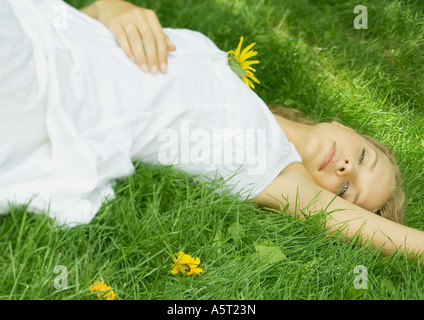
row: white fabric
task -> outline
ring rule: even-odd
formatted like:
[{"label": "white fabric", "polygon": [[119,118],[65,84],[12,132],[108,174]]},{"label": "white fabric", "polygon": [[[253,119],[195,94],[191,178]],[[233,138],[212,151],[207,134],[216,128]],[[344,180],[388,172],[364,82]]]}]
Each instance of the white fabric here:
[{"label": "white fabric", "polygon": [[[90,222],[105,199],[113,197],[113,182],[132,173],[134,160],[157,164],[174,164],[176,168],[198,175],[209,181],[222,176],[241,198],[252,197],[261,191],[290,163],[302,160],[294,147],[288,140],[263,101],[238,78],[228,66],[226,53],[217,48],[212,41],[200,33],[183,29],[164,29],[178,49],[170,54],[167,74],[152,75],[143,73],[124,53],[109,30],[102,24],[60,0],[0,0],[0,213],[8,213],[9,203],[28,204],[32,212],[46,211],[60,223],[70,226]],[[235,138],[226,143],[219,140],[224,129],[231,130]]]}]

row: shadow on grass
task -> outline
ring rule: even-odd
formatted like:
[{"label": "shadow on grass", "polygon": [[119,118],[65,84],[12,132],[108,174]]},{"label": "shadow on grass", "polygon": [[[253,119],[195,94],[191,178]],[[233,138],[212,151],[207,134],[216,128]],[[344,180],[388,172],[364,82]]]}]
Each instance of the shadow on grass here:
[{"label": "shadow on grass", "polygon": [[324,47],[331,50],[332,59],[336,68],[340,66],[348,69],[353,76],[361,74],[369,87],[381,92],[381,96],[387,97],[394,105],[405,104],[409,108],[415,108],[416,112],[422,116],[424,100],[424,58],[423,33],[424,16],[422,6],[413,1],[400,2],[396,1],[364,1],[360,3],[368,8],[368,30],[356,30],[353,26],[353,21],[357,15],[352,11],[356,4],[350,1],[285,1],[283,5],[277,0],[272,1],[280,15],[288,11],[287,22],[290,28],[290,33],[296,36],[302,35],[306,42],[313,46]]}]

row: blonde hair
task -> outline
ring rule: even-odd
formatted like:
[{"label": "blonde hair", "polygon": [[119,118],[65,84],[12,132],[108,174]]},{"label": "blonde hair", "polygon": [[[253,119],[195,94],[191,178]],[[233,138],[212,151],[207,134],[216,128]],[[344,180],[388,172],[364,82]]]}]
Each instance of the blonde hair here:
[{"label": "blonde hair", "polygon": [[[369,142],[378,150],[387,157],[392,165],[395,180],[393,189],[389,198],[383,206],[375,211],[375,213],[383,217],[398,223],[404,223],[406,209],[405,202],[405,194],[402,187],[403,177],[396,160],[394,151],[370,136],[362,135]],[[278,105],[270,105],[269,108],[271,112],[290,120],[305,124],[313,125],[319,122],[308,117],[301,111]]]}]

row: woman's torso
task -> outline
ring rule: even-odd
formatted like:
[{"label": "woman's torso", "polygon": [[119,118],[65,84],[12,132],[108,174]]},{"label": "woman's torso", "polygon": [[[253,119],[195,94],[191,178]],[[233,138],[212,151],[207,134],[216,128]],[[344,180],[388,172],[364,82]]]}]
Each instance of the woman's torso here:
[{"label": "woman's torso", "polygon": [[[179,169],[211,180],[217,177],[227,179],[227,185],[236,185],[232,192],[253,196],[263,190],[288,164],[301,159],[262,100],[239,79],[228,66],[226,53],[217,48],[213,42],[198,32],[182,29],[164,29],[178,50],[169,53],[167,73],[155,75],[144,73],[125,55],[108,29],[99,22],[58,0],[43,0],[33,1],[33,8],[24,1],[16,0],[14,9],[19,9],[22,23],[41,31],[37,36],[31,34],[32,39],[42,43],[47,65],[45,71],[48,76],[45,119],[49,140],[49,151],[34,160],[34,165],[45,157],[53,163],[61,162],[53,169],[46,166],[38,178],[45,179],[46,195],[54,191],[64,192],[66,183],[65,175],[72,174],[76,186],[69,193],[78,195],[101,191],[111,180],[130,174],[133,168],[131,161],[138,160],[156,164],[172,164]],[[78,191],[78,181],[85,187]]]}]

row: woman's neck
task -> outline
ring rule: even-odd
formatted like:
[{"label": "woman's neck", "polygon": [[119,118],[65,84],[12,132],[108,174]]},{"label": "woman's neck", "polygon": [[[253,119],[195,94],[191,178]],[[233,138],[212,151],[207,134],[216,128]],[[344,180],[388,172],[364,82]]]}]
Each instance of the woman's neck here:
[{"label": "woman's neck", "polygon": [[309,135],[312,129],[312,125],[304,124],[289,120],[278,115],[273,114],[279,125],[284,132],[289,141],[292,142],[296,149],[299,153],[302,158],[303,150],[303,146],[305,146]]}]

